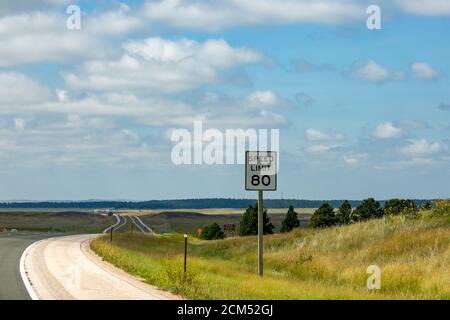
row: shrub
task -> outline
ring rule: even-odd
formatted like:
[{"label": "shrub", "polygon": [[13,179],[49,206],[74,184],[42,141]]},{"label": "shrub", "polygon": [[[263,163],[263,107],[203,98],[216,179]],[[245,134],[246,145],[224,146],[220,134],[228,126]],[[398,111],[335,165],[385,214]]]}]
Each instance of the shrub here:
[{"label": "shrub", "polygon": [[355,222],[356,221],[364,221],[372,219],[382,218],[384,213],[382,208],[380,207],[380,203],[372,198],[370,198],[363,200],[363,201],[355,210],[353,214]]},{"label": "shrub", "polygon": [[[258,231],[258,205],[256,204],[253,206],[249,206],[246,210],[244,214],[240,223],[239,232],[240,236],[253,235],[257,235]],[[264,234],[273,234],[274,225],[270,223],[270,219],[267,214],[267,210],[263,210],[263,228]]]},{"label": "shrub", "polygon": [[299,227],[300,223],[298,219],[297,214],[295,211],[293,206],[291,205],[289,208],[287,213],[283,221],[282,220],[282,225],[280,230],[282,233],[291,231],[295,228]]},{"label": "shrub", "polygon": [[433,215],[443,216],[444,215],[450,215],[450,199],[444,199],[440,200],[436,200],[432,203],[434,203],[434,206]]},{"label": "shrub", "polygon": [[348,224],[352,222],[352,208],[350,203],[348,202],[350,201],[345,200],[341,205],[336,215],[337,223],[345,225],[346,224]]},{"label": "shrub", "polygon": [[414,201],[409,199],[392,199],[388,201],[387,201],[384,206],[384,214],[389,215],[414,215],[418,213],[418,208]]},{"label": "shrub", "polygon": [[336,217],[334,213],[334,209],[327,203],[325,203],[320,206],[314,213],[312,217],[310,222],[310,226],[314,228],[318,228],[329,227],[335,225],[337,221]]},{"label": "shrub", "polygon": [[225,235],[221,228],[217,223],[214,223],[202,229],[200,236],[201,239],[206,240],[214,240],[221,239],[225,238]]},{"label": "shrub", "polygon": [[430,210],[432,209],[432,205],[431,202],[428,201],[422,205],[421,208],[423,210]]}]

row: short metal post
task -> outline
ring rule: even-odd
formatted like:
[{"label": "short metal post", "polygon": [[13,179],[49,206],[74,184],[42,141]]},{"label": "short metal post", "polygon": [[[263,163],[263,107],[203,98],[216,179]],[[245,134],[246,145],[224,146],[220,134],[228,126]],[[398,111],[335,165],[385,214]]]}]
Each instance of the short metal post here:
[{"label": "short metal post", "polygon": [[112,244],[113,240],[113,232],[114,228],[112,225],[110,235],[110,241]]},{"label": "short metal post", "polygon": [[188,272],[187,271],[187,253],[188,235],[186,234],[184,234],[184,273]]}]

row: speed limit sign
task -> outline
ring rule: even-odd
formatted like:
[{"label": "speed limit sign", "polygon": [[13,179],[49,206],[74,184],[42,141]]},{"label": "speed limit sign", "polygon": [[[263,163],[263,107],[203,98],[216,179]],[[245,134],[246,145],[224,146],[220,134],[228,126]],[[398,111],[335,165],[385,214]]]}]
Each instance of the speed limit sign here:
[{"label": "speed limit sign", "polygon": [[277,153],[273,151],[246,151],[246,173],[245,188],[246,190],[263,191],[276,191],[277,185]]}]

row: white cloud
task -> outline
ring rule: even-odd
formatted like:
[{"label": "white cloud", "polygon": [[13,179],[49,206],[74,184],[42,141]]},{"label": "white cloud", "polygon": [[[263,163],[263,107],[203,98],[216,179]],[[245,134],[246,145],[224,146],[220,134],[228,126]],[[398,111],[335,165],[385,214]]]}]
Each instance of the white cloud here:
[{"label": "white cloud", "polygon": [[208,40],[202,43],[191,40],[184,39],[176,41],[162,39],[158,37],[154,37],[141,41],[134,41],[124,44],[124,53],[119,60],[98,60],[85,63],[78,74],[70,73],[66,74],[65,78],[69,86],[76,89],[101,90],[128,90],[166,92],[174,92],[192,89],[205,84],[215,83],[221,80],[220,71],[251,63],[262,61],[262,55],[250,49],[244,48],[232,48],[225,40]]},{"label": "white cloud", "polygon": [[102,58],[115,52],[111,37],[121,36],[144,26],[141,19],[132,15],[127,6],[121,5],[118,9],[82,16],[82,30],[70,30],[65,26],[68,16],[48,11],[25,12],[21,14],[0,17],[0,38],[2,42],[0,48],[0,66],[7,67],[24,64],[45,62],[62,63],[91,58]]},{"label": "white cloud", "polygon": [[419,15],[430,16],[443,16],[450,15],[450,2],[447,0],[396,0],[396,2],[402,10],[408,13]]},{"label": "white cloud", "polygon": [[436,80],[438,77],[438,72],[432,68],[429,64],[420,62],[419,62],[412,64],[411,69],[414,77],[418,79],[425,80]]},{"label": "white cloud", "polygon": [[325,133],[313,128],[308,128],[306,131],[306,136],[307,140],[311,141],[330,140],[341,140],[345,139],[345,135],[341,133]]},{"label": "white cloud", "polygon": [[118,9],[109,11],[102,12],[93,16],[89,16],[83,28],[87,33],[102,35],[123,35],[142,28],[145,26],[143,20],[132,14],[130,7],[121,3]]},{"label": "white cloud", "polygon": [[145,13],[149,20],[179,28],[189,28],[210,31],[215,31],[235,26],[244,25],[280,24],[301,23],[345,24],[351,21],[358,21],[364,19],[365,6],[352,1],[320,0],[313,1],[307,0],[255,0],[239,1],[235,0],[209,1],[179,0],[161,0],[159,1],[147,1],[145,8]]},{"label": "white cloud", "polygon": [[0,66],[12,66],[22,64],[41,62],[63,62],[76,58],[94,56],[103,51],[100,44],[102,41],[90,36],[85,32],[73,31],[66,29],[65,25],[66,21],[64,16],[48,13],[36,12],[0,18],[0,37],[2,41],[0,48]]},{"label": "white cloud", "polygon": [[368,159],[368,154],[364,153],[360,154],[356,154],[344,155],[342,158],[345,163],[350,166],[356,166],[360,164],[364,161]]},{"label": "white cloud", "polygon": [[400,147],[400,152],[404,154],[417,156],[418,155],[423,155],[432,154],[437,152],[441,150],[441,145],[437,142],[429,142],[425,139],[420,139],[418,140],[408,140],[409,144],[401,148]]},{"label": "white cloud", "polygon": [[328,145],[318,144],[320,145],[316,145],[305,148],[305,151],[308,153],[315,153],[313,154],[320,153],[324,153],[331,150],[336,148],[338,146],[332,145]]},{"label": "white cloud", "polygon": [[366,81],[371,82],[381,83],[390,80],[404,80],[406,77],[404,73],[400,71],[392,71],[381,65],[372,60],[371,59],[368,63],[363,66],[358,68],[354,68],[352,72],[351,71],[351,76],[357,79]]},{"label": "white cloud", "polygon": [[280,106],[282,106],[284,103],[273,91],[269,90],[265,91],[257,91],[253,92],[247,96],[247,99],[250,106],[262,108],[263,107],[270,108]]},{"label": "white cloud", "polygon": [[54,99],[55,97],[50,90],[41,85],[32,79],[22,74],[13,72],[0,72],[0,104],[8,104],[12,105],[28,103],[48,102]]},{"label": "white cloud", "polygon": [[402,129],[397,127],[390,122],[386,122],[388,123],[383,123],[378,125],[373,132],[373,136],[377,138],[384,139],[398,138],[403,134]]}]

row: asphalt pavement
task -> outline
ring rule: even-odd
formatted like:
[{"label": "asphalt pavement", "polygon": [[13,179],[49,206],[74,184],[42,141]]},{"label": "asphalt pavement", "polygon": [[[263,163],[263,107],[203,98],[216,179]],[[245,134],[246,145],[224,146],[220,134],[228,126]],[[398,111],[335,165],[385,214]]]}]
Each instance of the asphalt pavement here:
[{"label": "asphalt pavement", "polygon": [[19,268],[19,263],[23,252],[28,246],[37,241],[51,237],[57,234],[51,233],[6,232],[4,233],[0,233],[0,300],[29,300],[30,297],[22,280]]}]

